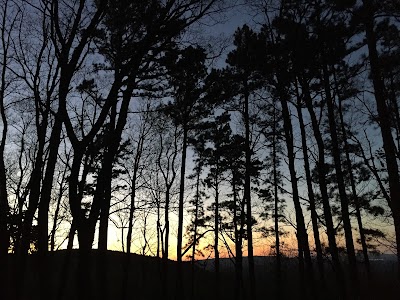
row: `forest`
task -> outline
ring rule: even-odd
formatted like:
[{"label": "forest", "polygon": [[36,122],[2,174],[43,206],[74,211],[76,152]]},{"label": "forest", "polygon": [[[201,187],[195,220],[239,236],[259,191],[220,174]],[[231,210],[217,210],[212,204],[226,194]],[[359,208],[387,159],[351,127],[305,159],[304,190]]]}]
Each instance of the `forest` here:
[{"label": "forest", "polygon": [[244,299],[378,299],[396,299],[400,291],[400,1],[394,0],[0,0],[0,299]]}]

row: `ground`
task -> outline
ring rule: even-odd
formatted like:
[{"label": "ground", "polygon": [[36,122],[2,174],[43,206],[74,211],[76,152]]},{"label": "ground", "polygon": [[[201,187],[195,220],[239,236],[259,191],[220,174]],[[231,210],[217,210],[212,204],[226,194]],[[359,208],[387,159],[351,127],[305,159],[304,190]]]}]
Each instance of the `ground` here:
[{"label": "ground", "polygon": [[[162,287],[162,260],[157,258],[131,254],[128,271],[129,277],[127,288],[128,299],[174,299],[176,292],[176,262],[169,260],[168,275],[168,297]],[[114,299],[122,299],[123,276],[126,264],[126,255],[119,252],[110,251],[103,257],[94,249],[88,259],[90,271],[85,279],[84,285],[93,299]],[[274,257],[256,257],[257,293],[259,299],[276,299],[279,293],[282,299],[299,299],[300,292],[298,263],[296,258],[284,258],[282,266],[282,286],[278,292],[276,278]],[[78,265],[79,253],[75,249],[69,257],[66,251],[58,251],[49,255],[46,259],[49,271],[45,286],[50,298],[60,300],[65,299],[77,299],[78,281]],[[374,260],[372,264],[372,278],[368,279],[361,262],[359,266],[361,284],[360,299],[399,299],[400,287],[396,274],[396,262],[389,260]],[[44,267],[43,262],[36,254],[28,256],[24,276],[17,272],[18,267],[14,256],[10,254],[8,264],[7,288],[13,291],[7,298],[0,297],[2,299],[13,299],[19,291],[21,300],[40,299],[40,274]],[[189,261],[183,264],[184,283],[183,288],[186,299],[215,299],[215,278],[213,270],[213,260],[198,262],[194,269]],[[337,286],[335,284],[335,277],[328,261],[325,267],[327,272],[324,286],[316,270],[313,287],[317,299],[339,299]],[[227,259],[222,259],[221,267],[220,295],[217,299],[235,299],[235,277],[233,264]],[[245,287],[248,287],[246,261],[244,260]],[[97,272],[101,266],[106,268],[106,277],[99,276],[102,272]],[[24,287],[21,288],[22,281],[24,277]]]}]

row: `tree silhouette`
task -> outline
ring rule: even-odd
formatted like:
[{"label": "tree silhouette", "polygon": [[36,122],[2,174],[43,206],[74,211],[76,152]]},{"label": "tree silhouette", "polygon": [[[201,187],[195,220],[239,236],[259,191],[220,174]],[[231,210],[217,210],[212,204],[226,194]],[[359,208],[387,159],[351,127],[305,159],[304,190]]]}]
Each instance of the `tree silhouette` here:
[{"label": "tree silhouette", "polygon": [[[390,267],[384,275],[380,267],[389,262],[370,259],[377,252],[397,252],[400,271],[400,181],[398,172],[400,139],[399,84],[399,9],[396,1],[279,1],[245,1],[235,13],[236,2],[216,0],[133,0],[26,1],[22,0],[1,0],[0,16],[0,295],[6,299],[55,298],[185,298],[258,299],[273,291],[273,297],[328,298],[388,298],[397,292],[398,283]],[[254,25],[240,25],[230,38],[211,37],[209,30],[224,31],[245,17],[244,10],[252,10]],[[255,257],[268,249],[274,257]],[[219,24],[225,16],[229,21],[226,25]]]},{"label": "tree silhouette", "polygon": [[251,181],[251,177],[255,175],[252,165],[252,151],[250,125],[250,112],[249,108],[251,93],[260,86],[258,73],[256,68],[258,56],[261,48],[261,41],[257,38],[257,34],[252,31],[246,24],[241,28],[237,29],[234,36],[234,44],[236,48],[228,54],[227,63],[230,65],[228,69],[237,85],[236,90],[236,95],[240,97],[238,108],[244,123],[245,147],[244,200],[246,204],[246,213],[248,248],[249,269],[250,281],[250,295],[254,300],[256,296],[256,291],[253,248],[252,223]]},{"label": "tree silhouette", "polygon": [[165,62],[172,90],[171,95],[174,99],[174,103],[168,103],[164,108],[165,112],[171,117],[174,123],[182,128],[182,141],[181,160],[180,183],[178,210],[178,230],[177,253],[178,269],[177,288],[178,292],[183,290],[182,281],[183,281],[181,268],[182,262],[183,220],[185,183],[186,169],[186,161],[188,145],[188,140],[192,131],[203,118],[208,115],[207,104],[203,99],[204,89],[204,80],[207,73],[205,63],[206,55],[203,49],[190,46],[180,51],[169,52],[165,58]]}]

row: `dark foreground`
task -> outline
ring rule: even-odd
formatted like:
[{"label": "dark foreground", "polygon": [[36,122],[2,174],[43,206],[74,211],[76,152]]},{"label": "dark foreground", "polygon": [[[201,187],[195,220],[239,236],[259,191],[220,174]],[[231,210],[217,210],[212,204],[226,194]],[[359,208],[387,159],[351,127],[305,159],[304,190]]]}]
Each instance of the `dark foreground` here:
[{"label": "dark foreground", "polygon": [[[101,299],[175,299],[176,291],[176,262],[169,261],[167,278],[162,277],[164,271],[161,259],[132,254],[128,266],[125,254],[110,251],[103,257],[95,250],[91,253],[86,264],[91,270],[83,277],[80,271],[78,262],[79,258],[78,251],[74,250],[69,256],[66,251],[59,251],[51,254],[46,258],[47,266],[35,254],[27,257],[24,276],[20,273],[14,256],[10,255],[8,259],[8,267],[6,279],[0,293],[0,299],[21,299],[25,300],[46,298],[59,300],[84,299]],[[208,261],[206,265],[199,263],[193,269],[190,263],[184,263],[183,270],[183,287],[184,299],[238,299],[235,287],[235,276],[230,261],[226,259],[221,262],[221,275],[218,295],[215,286],[215,274],[212,270],[213,261]],[[287,258],[283,260],[281,287],[278,289],[274,264],[275,259],[271,257],[257,257],[256,261],[257,289],[257,299],[301,299],[301,291],[296,258]],[[369,280],[361,263],[359,268],[360,274],[360,294],[358,299],[400,299],[400,288],[396,275],[396,263],[392,261],[382,261],[378,260],[371,262],[372,275]],[[325,281],[320,280],[317,271],[315,271],[315,281],[313,285],[314,299],[341,299],[338,288],[335,283],[335,276],[327,261],[326,268]],[[249,299],[247,274],[245,269],[244,287],[247,293],[243,298]],[[128,279],[124,288],[124,278],[128,273]],[[43,274],[47,274],[45,280],[41,280]],[[349,293],[353,292],[352,287],[348,286]],[[167,285],[163,285],[163,280],[167,280]],[[312,299],[310,294],[304,298]],[[125,297],[122,296],[125,289]]]}]

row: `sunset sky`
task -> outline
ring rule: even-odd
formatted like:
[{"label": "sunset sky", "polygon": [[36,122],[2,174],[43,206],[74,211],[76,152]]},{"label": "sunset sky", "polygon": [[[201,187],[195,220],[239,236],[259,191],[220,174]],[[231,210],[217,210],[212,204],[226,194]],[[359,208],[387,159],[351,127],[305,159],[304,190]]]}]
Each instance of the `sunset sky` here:
[{"label": "sunset sky", "polygon": [[[254,11],[245,7],[237,7],[224,14],[220,19],[209,21],[212,25],[208,25],[206,22],[201,25],[201,38],[196,37],[200,39],[209,39],[211,48],[216,45],[211,45],[214,41],[218,46],[218,42],[224,38],[229,39],[229,47],[224,50],[223,55],[216,60],[214,66],[217,67],[224,67],[226,55],[233,47],[232,42],[232,36],[236,29],[244,24],[246,24],[253,28],[258,28],[261,21],[260,17],[255,15]],[[274,238],[267,239],[261,236],[260,233],[255,232],[254,245],[256,255],[265,255],[270,253],[270,247],[274,242]],[[109,238],[108,245],[111,250],[122,250],[121,229],[117,228],[113,222],[110,222],[109,229]],[[170,212],[171,224],[169,254],[170,258],[176,258],[176,245],[177,217],[176,212]],[[152,252],[148,250],[147,255],[154,255],[156,244],[156,234],[154,228],[155,218],[149,218],[147,226],[147,236]],[[133,237],[133,252],[140,252],[143,246],[142,227],[142,220],[138,219],[135,224],[136,232]],[[285,230],[291,232],[287,237],[283,237],[285,244],[288,248],[297,248],[297,242],[294,236],[294,229],[289,226],[285,226]],[[201,249],[208,245],[213,243],[213,233],[209,233],[206,237],[201,240],[199,247]],[[289,211],[294,216],[292,201],[288,196],[287,203]],[[189,154],[187,161],[187,173],[191,173],[193,166],[191,163]],[[305,186],[300,186],[299,188],[302,195],[307,198]],[[309,240],[312,244],[311,224],[308,221]],[[221,241],[221,255],[227,255],[224,249],[223,243]],[[338,244],[343,246],[344,242],[343,238],[338,237]],[[321,238],[327,245],[326,236],[321,231]],[[118,223],[118,217],[114,215],[110,217]],[[294,131],[296,132],[295,136],[299,135],[298,128],[294,127]],[[186,215],[185,224],[187,225],[190,221]],[[374,226],[382,227],[385,224],[374,224]],[[211,196],[207,204],[212,203],[212,194]],[[243,250],[246,256],[246,245],[244,245]],[[355,238],[358,238],[358,233],[354,231]],[[124,232],[126,238],[127,229],[125,227]],[[78,248],[77,240],[75,236],[75,244]],[[95,238],[94,248],[97,247]],[[256,209],[255,214],[261,212]],[[191,195],[186,194],[186,199]],[[68,229],[69,224],[64,227]],[[374,222],[372,219],[368,221]],[[66,242],[62,245],[66,246]]]}]

